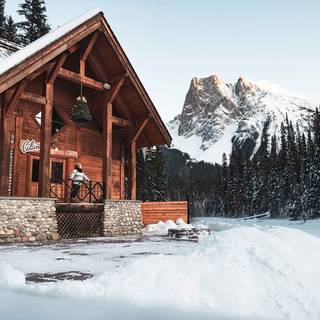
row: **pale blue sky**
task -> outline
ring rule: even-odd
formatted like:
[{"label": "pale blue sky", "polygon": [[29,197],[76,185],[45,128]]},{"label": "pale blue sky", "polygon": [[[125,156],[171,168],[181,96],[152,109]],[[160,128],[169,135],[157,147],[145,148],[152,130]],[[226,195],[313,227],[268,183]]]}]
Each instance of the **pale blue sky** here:
[{"label": "pale blue sky", "polygon": [[[207,76],[217,73],[227,81],[234,82],[242,74],[256,80],[268,80],[320,102],[319,78],[320,64],[320,1],[252,0],[134,0],[46,0],[49,22],[53,28],[87,11],[96,8],[101,8],[164,120],[169,120],[181,111],[191,78],[195,76]],[[7,12],[17,18],[15,11],[22,0],[7,0]]]}]

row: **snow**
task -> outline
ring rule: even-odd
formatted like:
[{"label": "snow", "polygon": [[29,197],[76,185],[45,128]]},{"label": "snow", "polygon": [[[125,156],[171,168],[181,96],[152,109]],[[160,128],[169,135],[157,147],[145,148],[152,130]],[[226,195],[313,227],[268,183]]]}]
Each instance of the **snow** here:
[{"label": "snow", "polygon": [[[180,115],[167,124],[173,139],[173,146],[183,152],[187,152],[193,158],[200,161],[202,160],[213,163],[222,163],[222,153],[230,154],[232,149],[232,140],[239,146],[248,140],[255,144],[253,153],[258,150],[265,121],[270,120],[268,132],[270,136],[276,134],[279,144],[281,123],[285,121],[287,115],[292,122],[294,126],[298,125],[301,131],[306,133],[309,125],[310,116],[317,106],[316,102],[289,91],[269,81],[254,81],[241,75],[236,85],[227,85],[219,78],[213,85],[210,81],[205,87],[203,83],[216,76],[207,78],[197,79],[194,99],[198,102],[193,105],[184,106],[184,110],[188,110],[188,122],[183,124],[183,135],[179,135],[179,127],[182,121]],[[233,104],[234,110],[227,109],[222,103],[218,104],[215,100],[216,90],[221,93],[220,101],[228,101]],[[214,108],[210,113],[206,113],[206,108]],[[240,93],[236,93],[237,86]],[[182,112],[183,117],[187,116]]]},{"label": "snow", "polygon": [[56,29],[38,39],[27,46],[19,50],[7,58],[0,61],[0,75],[1,75],[16,66],[23,62],[30,57],[39,51],[43,49],[49,45],[53,42],[57,40],[83,23],[96,15],[102,10],[98,9],[94,9],[70,21],[62,26],[57,27]]},{"label": "snow", "polygon": [[167,125],[169,129],[173,142],[171,146],[189,154],[191,158],[201,161],[209,162],[214,163],[222,163],[222,154],[225,152],[227,156],[231,153],[232,149],[232,144],[231,140],[237,128],[237,124],[236,123],[226,126],[222,135],[217,142],[209,146],[206,150],[203,150],[199,147],[203,144],[202,139],[200,136],[193,135],[187,138],[178,134],[178,125],[171,122]]},{"label": "snow", "polygon": [[143,230],[144,234],[148,234],[167,235],[169,229],[182,229],[180,228],[186,229],[190,229],[193,227],[199,226],[197,225],[187,224],[182,218],[178,218],[175,222],[171,220],[168,220],[164,222],[162,221],[157,222],[159,223],[146,225]]},{"label": "snow", "polygon": [[[133,237],[109,239],[90,239],[74,242],[62,242],[54,245],[34,246],[17,245],[13,246],[0,246],[0,303],[1,317],[9,319],[89,319],[191,319],[299,319],[318,320],[320,316],[320,267],[320,221],[309,221],[305,223],[271,219],[251,221],[211,218],[196,219],[195,223],[205,223],[211,225],[213,231],[211,236],[201,239],[198,243],[172,240],[165,237],[145,235],[141,237]],[[25,283],[24,277],[27,272],[58,272],[76,270],[94,273],[94,277],[85,281],[61,281],[54,283]],[[310,230],[316,231],[317,236],[310,234]],[[217,225],[222,230],[217,232]]]}]

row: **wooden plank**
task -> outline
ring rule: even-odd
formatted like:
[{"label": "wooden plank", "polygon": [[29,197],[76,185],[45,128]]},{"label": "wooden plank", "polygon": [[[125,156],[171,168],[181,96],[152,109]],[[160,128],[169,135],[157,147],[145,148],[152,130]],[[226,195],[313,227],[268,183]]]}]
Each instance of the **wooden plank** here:
[{"label": "wooden plank", "polygon": [[62,68],[61,68],[58,74],[58,76],[71,81],[75,83],[80,84],[82,83],[83,85],[96,90],[102,91],[106,90],[105,85],[105,83],[95,80],[85,76],[81,76],[81,74],[76,73],[72,71]]},{"label": "wooden plank", "polygon": [[46,100],[47,102],[43,111],[42,110],[41,125],[40,150],[39,174],[39,178],[38,197],[49,197],[50,193],[50,151],[51,137],[52,123],[53,101],[53,85],[48,83],[46,85]]},{"label": "wooden plank", "polygon": [[103,141],[104,145],[103,166],[103,180],[106,192],[105,191],[105,195],[106,199],[111,199],[112,195],[112,104],[107,102],[104,112],[104,121],[105,125],[103,127]]},{"label": "wooden plank", "polygon": [[150,224],[157,223],[160,221],[172,220],[175,221],[179,218],[182,218],[186,223],[188,220],[188,201],[166,201],[164,202],[144,202],[141,204],[142,214],[142,218],[143,224]]}]

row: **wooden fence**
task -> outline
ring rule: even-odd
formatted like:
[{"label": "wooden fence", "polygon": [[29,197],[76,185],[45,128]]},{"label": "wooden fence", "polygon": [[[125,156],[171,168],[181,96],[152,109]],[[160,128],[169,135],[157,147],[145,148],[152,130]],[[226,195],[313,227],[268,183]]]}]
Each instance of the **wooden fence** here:
[{"label": "wooden fence", "polygon": [[179,218],[182,218],[187,224],[189,219],[188,216],[188,201],[167,201],[163,202],[142,202],[142,221],[144,225],[157,223],[160,221],[172,220],[175,221]]}]

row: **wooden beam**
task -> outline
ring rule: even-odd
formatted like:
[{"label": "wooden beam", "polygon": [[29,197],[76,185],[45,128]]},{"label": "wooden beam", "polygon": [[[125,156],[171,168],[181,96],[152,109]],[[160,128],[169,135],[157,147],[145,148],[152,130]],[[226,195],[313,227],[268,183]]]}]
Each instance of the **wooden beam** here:
[{"label": "wooden beam", "polygon": [[69,70],[62,68],[61,68],[58,74],[59,77],[66,79],[78,84],[82,83],[83,85],[96,90],[102,91],[106,90],[106,84],[102,82],[92,79],[88,77],[82,76],[79,74]]},{"label": "wooden beam", "polygon": [[12,196],[17,196],[19,191],[19,179],[20,175],[19,174],[20,154],[20,144],[22,135],[23,125],[23,117],[19,116],[16,116],[15,123],[15,135],[14,152],[13,173],[13,179]]},{"label": "wooden beam", "polygon": [[130,200],[136,200],[136,142],[132,141],[129,143],[128,152],[128,195]]},{"label": "wooden beam", "polygon": [[107,102],[104,112],[103,138],[104,145],[103,166],[103,180],[105,188],[105,199],[111,199],[112,195],[112,104]]},{"label": "wooden beam", "polygon": [[112,123],[115,125],[122,127],[130,127],[132,126],[132,122],[126,119],[121,118],[114,116],[112,116]]},{"label": "wooden beam", "polygon": [[114,100],[118,94],[125,81],[127,76],[125,75],[118,79],[112,86],[111,84],[111,89],[108,93],[108,102],[113,103]]},{"label": "wooden beam", "polygon": [[141,121],[141,122],[136,128],[132,135],[131,140],[131,141],[136,143],[136,142],[140,135],[142,131],[149,121],[149,119],[151,118],[147,117],[145,119]]},{"label": "wooden beam", "polygon": [[77,43],[71,47],[66,51],[70,54],[71,54],[78,50],[80,47],[80,43]]},{"label": "wooden beam", "polygon": [[63,53],[59,59],[56,63],[52,72],[48,79],[48,83],[51,84],[53,84],[57,77],[59,72],[63,65],[68,55],[67,53]]},{"label": "wooden beam", "polygon": [[26,86],[28,82],[28,80],[27,79],[23,79],[18,85],[15,91],[12,95],[8,104],[6,108],[6,113],[9,114],[12,110],[16,108],[17,105]]},{"label": "wooden beam", "polygon": [[86,61],[89,55],[92,50],[99,35],[99,31],[96,31],[91,38],[89,43],[86,48],[82,54],[79,60]]},{"label": "wooden beam", "polygon": [[[129,119],[132,123],[133,121],[133,117],[131,111],[127,105],[126,104],[124,100],[121,96],[122,95],[117,95],[116,99],[117,103],[116,105],[121,113],[123,113],[127,119]],[[145,141],[147,146],[150,146],[151,144],[150,142],[144,134],[142,134],[142,137]],[[149,113],[147,113],[143,114],[145,115],[143,119],[148,116],[149,116]],[[134,128],[137,126],[133,125]],[[139,119],[141,119],[140,116]]]},{"label": "wooden beam", "polygon": [[53,101],[53,84],[47,83],[46,86],[46,100],[47,102],[42,112],[41,119],[41,125],[40,148],[39,176],[39,180],[38,195],[40,197],[50,197],[50,151],[51,137],[52,123]]},{"label": "wooden beam", "polygon": [[93,70],[99,78],[105,82],[108,82],[109,80],[105,74],[103,72],[104,68],[105,69],[101,64],[96,58],[95,56],[91,55],[88,57],[88,61]]},{"label": "wooden beam", "polygon": [[[20,99],[23,100],[38,104],[43,105],[47,104],[46,103],[46,98],[43,96],[30,92],[28,92],[24,91],[21,96]],[[14,90],[12,89],[8,89],[10,90],[6,90],[10,97],[11,96],[14,94]]]},{"label": "wooden beam", "polygon": [[6,112],[6,98],[4,93],[1,98],[1,108],[0,131],[0,160],[1,158],[0,167],[0,196],[8,196],[9,171],[9,161],[10,141],[9,124],[9,120],[8,116]]},{"label": "wooden beam", "polygon": [[80,75],[81,77],[85,77],[86,63],[84,60],[80,60]]},{"label": "wooden beam", "polygon": [[48,63],[44,65],[35,71],[31,74],[30,74],[28,78],[30,79],[30,81],[36,78],[42,74],[43,73],[47,71],[52,69],[53,68],[55,64],[54,62],[49,62],[51,63]]},{"label": "wooden beam", "polygon": [[23,92],[21,98],[21,99],[38,104],[42,105],[46,105],[46,98],[43,96],[38,95],[30,92]]}]

